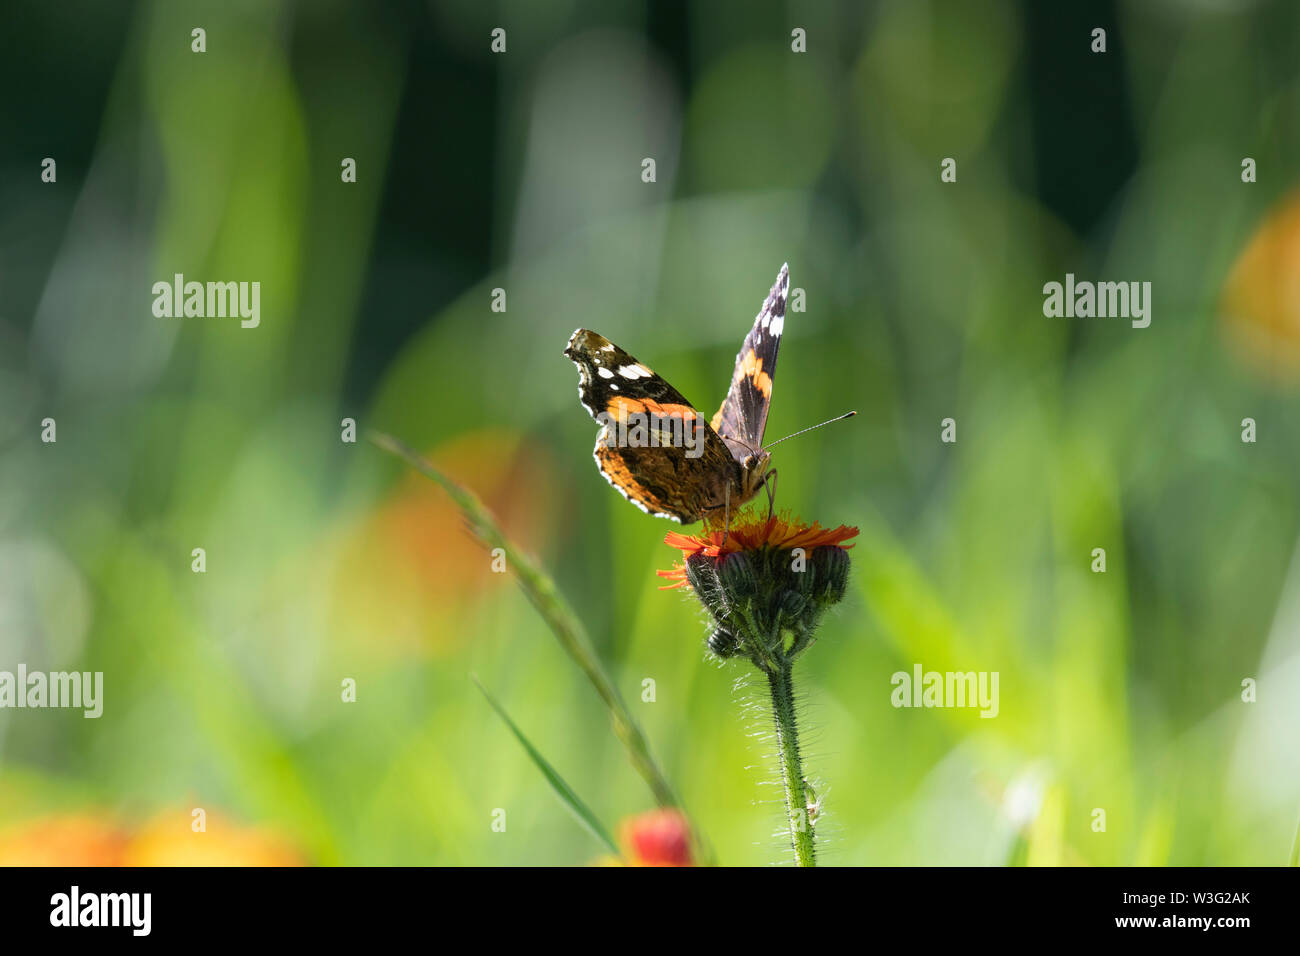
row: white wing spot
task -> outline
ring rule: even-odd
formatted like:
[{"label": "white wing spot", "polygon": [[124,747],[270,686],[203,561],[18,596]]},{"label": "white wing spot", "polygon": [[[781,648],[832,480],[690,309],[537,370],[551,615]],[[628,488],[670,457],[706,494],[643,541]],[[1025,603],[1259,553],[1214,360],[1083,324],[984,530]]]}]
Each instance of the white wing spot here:
[{"label": "white wing spot", "polygon": [[614,377],[614,373],[606,368],[602,367],[597,369],[597,372],[600,377],[604,379],[611,379]]},{"label": "white wing spot", "polygon": [[618,370],[619,375],[627,379],[632,380],[652,377],[652,373],[643,366],[636,364],[634,365],[621,366]]}]

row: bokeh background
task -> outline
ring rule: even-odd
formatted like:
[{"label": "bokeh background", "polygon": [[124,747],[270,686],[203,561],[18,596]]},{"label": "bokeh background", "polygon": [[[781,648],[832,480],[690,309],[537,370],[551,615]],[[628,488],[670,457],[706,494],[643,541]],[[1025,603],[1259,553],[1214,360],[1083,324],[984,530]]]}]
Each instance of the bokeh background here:
[{"label": "bokeh background", "polygon": [[[652,806],[593,694],[507,574],[498,576],[441,491],[371,444],[340,441],[341,418],[401,437],[479,493],[573,602],[719,863],[783,861],[780,798],[745,670],[707,661],[699,611],[653,574],[672,563],[665,522],[642,515],[604,484],[589,458],[596,428],[575,400],[576,370],[559,352],[575,326],[606,333],[711,413],[721,399],[739,343],[782,261],[808,305],[788,318],[768,437],[856,408],[860,416],[778,448],[779,504],[822,523],[859,525],[851,593],[800,668],[809,769],[823,801],[821,860],[841,864],[1285,864],[1300,812],[1300,411],[1300,7],[1283,1],[746,3],[185,1],[18,3],[5,5],[0,58],[0,668],[103,671],[105,712],[0,710],[0,861],[381,864],[586,864],[605,852],[571,817],[469,679],[476,676],[609,827]],[[193,279],[261,281],[261,324],[153,317],[151,284],[180,272]],[[1042,285],[1065,276],[1153,283],[1153,323],[1043,317]],[[1000,714],[892,708],[890,674],[924,668],[1000,672]],[[208,811],[208,833],[191,833],[191,808]],[[957,444],[939,442],[943,418],[957,419]],[[57,419],[57,444],[39,441],[44,417]],[[1107,53],[1090,52],[1092,28],[1107,29]],[[340,182],[342,158],[357,159],[357,183]],[[940,183],[943,158],[957,159],[957,183]],[[1107,573],[1089,571],[1094,547],[1108,552]],[[340,702],[342,679],[357,680],[357,703]],[[192,28],[206,29],[207,53],[191,53]],[[45,156],[57,159],[57,183],[40,182]],[[507,53],[489,51],[493,28],[506,29]],[[807,54],[791,52],[792,29],[807,30]],[[207,549],[207,573],[191,573],[194,547]],[[1258,182],[1242,183],[1242,158],[1258,162]]]}]

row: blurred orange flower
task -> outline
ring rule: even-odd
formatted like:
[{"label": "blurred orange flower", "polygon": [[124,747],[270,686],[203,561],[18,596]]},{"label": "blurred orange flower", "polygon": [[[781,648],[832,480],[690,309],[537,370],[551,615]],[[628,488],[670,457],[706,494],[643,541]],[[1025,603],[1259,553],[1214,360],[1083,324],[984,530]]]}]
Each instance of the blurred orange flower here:
[{"label": "blurred orange flower", "polygon": [[286,841],[267,829],[237,826],[219,815],[207,813],[204,832],[193,832],[191,813],[182,809],[158,814],[135,831],[123,850],[121,866],[236,866],[283,867],[302,866],[304,861]]},{"label": "blurred orange flower", "polygon": [[[465,530],[462,517],[449,497],[426,477],[408,469],[388,497],[349,534],[336,574],[338,599],[333,614],[335,626],[342,634],[364,643],[370,651],[395,651],[400,655],[449,648],[466,630],[456,618],[458,610],[472,608],[488,588],[512,586],[509,573],[492,573],[492,556]],[[441,470],[476,493],[493,512],[507,536],[526,551],[535,552],[552,525],[556,484],[546,451],[513,432],[497,429],[479,431],[450,440],[424,455]]]},{"label": "blurred orange flower", "polygon": [[1221,311],[1225,332],[1245,362],[1263,376],[1279,383],[1294,384],[1300,379],[1300,192],[1295,192],[1280,202],[1257,230],[1231,268],[1223,289]]},{"label": "blurred orange flower", "polygon": [[90,815],[75,814],[42,818],[28,821],[0,830],[0,866],[61,866],[102,867],[119,865],[129,836],[121,828],[103,818]]},{"label": "blurred orange flower", "polygon": [[27,821],[0,830],[0,866],[302,866],[304,860],[286,841],[265,830],[237,826],[214,814],[207,814],[204,832],[193,831],[190,811],[176,810],[160,813],[144,825],[133,829],[120,825],[104,815],[78,814],[50,816]]}]

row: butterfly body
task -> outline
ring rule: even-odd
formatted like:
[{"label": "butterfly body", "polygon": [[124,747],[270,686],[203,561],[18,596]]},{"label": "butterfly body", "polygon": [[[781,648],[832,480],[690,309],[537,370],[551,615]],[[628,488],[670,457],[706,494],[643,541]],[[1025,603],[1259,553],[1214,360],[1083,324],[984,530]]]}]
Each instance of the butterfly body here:
[{"label": "butterfly body", "polygon": [[721,518],[752,499],[775,474],[770,468],[770,455],[762,444],[788,295],[788,268],[783,266],[738,354],[730,387],[721,407],[709,422],[667,381],[600,334],[583,329],[575,331],[564,351],[580,370],[579,396],[582,404],[602,426],[593,455],[601,473],[623,496],[647,513],[684,523]]}]

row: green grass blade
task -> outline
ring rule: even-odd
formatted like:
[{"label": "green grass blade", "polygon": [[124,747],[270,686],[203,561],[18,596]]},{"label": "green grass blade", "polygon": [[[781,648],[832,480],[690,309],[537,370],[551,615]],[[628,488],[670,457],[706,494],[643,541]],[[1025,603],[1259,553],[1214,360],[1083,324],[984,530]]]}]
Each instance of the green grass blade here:
[{"label": "green grass blade", "polygon": [[634,768],[648,785],[657,804],[662,807],[676,807],[680,804],[665,776],[653,757],[646,739],[590,643],[581,621],[559,592],[553,581],[534,560],[517,548],[503,533],[491,512],[473,492],[452,480],[398,439],[382,433],[373,433],[367,437],[377,447],[396,455],[444,489],[463,515],[472,533],[489,548],[501,548],[505,553],[507,564],[527,596],[555,635],[562,647],[591,683],[608,711],[615,734],[623,745]]},{"label": "green grass blade", "polygon": [[476,678],[471,678],[494,710],[501,718],[541,772],[561,801],[585,828],[617,857],[621,857],[621,853],[605,828],[593,812],[581,799],[573,789],[538,751],[512,720],[501,705],[494,699]]}]

